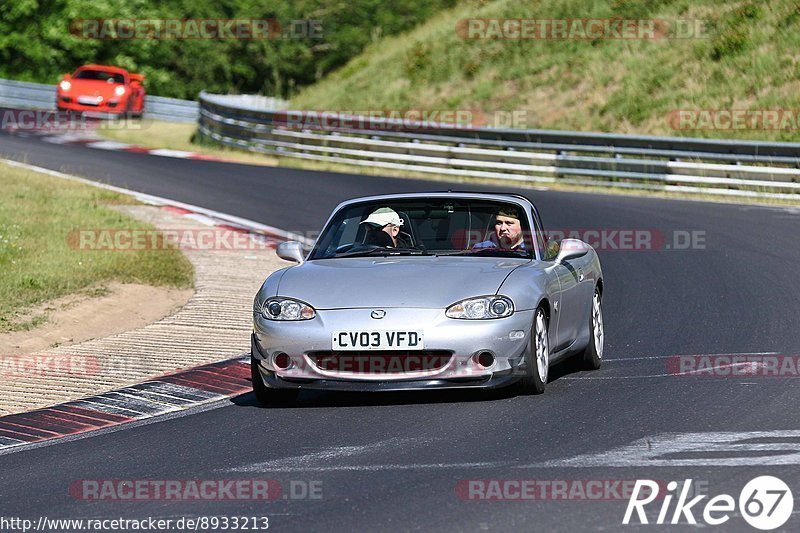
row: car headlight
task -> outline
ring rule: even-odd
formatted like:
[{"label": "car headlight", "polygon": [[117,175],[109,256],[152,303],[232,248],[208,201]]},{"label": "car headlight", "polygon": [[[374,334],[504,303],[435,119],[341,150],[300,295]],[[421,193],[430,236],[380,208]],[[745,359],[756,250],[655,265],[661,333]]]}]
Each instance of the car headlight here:
[{"label": "car headlight", "polygon": [[124,86],[117,86],[114,91],[117,96],[122,96],[125,94],[126,90]]},{"label": "car headlight", "polygon": [[509,298],[504,296],[486,296],[467,299],[456,303],[447,308],[446,312],[446,316],[450,318],[461,319],[491,319],[509,317],[514,311],[513,301]]},{"label": "car headlight", "polygon": [[64,80],[60,82],[59,87],[64,91],[69,91],[71,87],[71,83],[69,81],[65,80]]},{"label": "car headlight", "polygon": [[261,315],[268,320],[285,321],[291,321],[308,320],[314,318],[316,314],[315,310],[306,303],[294,299],[277,297],[266,300],[261,307]]}]

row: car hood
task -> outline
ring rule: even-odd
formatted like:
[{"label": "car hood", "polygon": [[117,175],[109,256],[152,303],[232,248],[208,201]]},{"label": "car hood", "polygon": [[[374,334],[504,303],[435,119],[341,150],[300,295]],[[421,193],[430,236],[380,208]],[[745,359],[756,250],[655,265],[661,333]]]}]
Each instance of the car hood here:
[{"label": "car hood", "polygon": [[530,261],[525,259],[478,257],[415,257],[404,256],[400,257],[341,258],[310,261],[286,270],[279,282],[278,295],[295,298],[306,302],[317,309],[328,309],[362,307],[401,307],[444,308],[462,299],[477,296],[495,294],[508,275],[516,268]]},{"label": "car hood", "polygon": [[106,99],[110,99],[115,96],[115,88],[124,84],[113,83],[109,83],[105,81],[95,80],[72,79],[70,92],[76,95],[97,96],[102,96]]}]

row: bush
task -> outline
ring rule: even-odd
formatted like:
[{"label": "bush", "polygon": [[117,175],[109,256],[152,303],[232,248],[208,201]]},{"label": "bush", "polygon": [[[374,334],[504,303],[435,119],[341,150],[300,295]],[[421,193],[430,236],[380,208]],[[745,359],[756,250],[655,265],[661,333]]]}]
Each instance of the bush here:
[{"label": "bush", "polygon": [[[321,0],[279,0],[267,3],[256,0],[198,0],[194,2],[162,2],[155,0],[17,0],[0,3],[0,77],[45,83],[56,83],[62,74],[73,71],[82,64],[93,63],[117,65],[147,75],[146,87],[151,94],[194,100],[200,91],[255,93],[286,97],[344,64],[380,35],[393,35],[410,29],[443,8],[454,5],[456,0],[397,0],[389,3],[378,0],[354,0],[338,3]],[[152,19],[175,18],[235,19],[239,18],[276,19],[285,29],[292,20],[320,20],[322,27],[322,38],[250,40],[90,40],[70,33],[70,26],[85,17]]]}]

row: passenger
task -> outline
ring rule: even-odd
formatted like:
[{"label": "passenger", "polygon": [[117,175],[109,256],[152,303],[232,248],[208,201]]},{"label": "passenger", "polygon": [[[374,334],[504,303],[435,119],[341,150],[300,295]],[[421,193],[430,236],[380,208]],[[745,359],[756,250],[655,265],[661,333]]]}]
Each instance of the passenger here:
[{"label": "passenger", "polygon": [[367,233],[363,244],[386,247],[405,248],[411,247],[400,234],[400,227],[404,225],[404,220],[400,218],[397,212],[387,207],[382,207],[372,212],[361,224],[367,224]]},{"label": "passenger", "polygon": [[519,212],[517,208],[508,206],[499,209],[495,216],[494,232],[489,239],[474,245],[471,249],[476,250],[487,248],[499,248],[505,250],[525,250],[525,245]]}]

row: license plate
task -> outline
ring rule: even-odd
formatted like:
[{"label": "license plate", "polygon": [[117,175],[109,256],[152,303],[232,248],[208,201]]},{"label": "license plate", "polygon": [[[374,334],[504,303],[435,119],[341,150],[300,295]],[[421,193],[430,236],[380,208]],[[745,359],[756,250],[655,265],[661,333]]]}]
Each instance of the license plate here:
[{"label": "license plate", "polygon": [[78,99],[78,103],[86,105],[99,105],[100,101],[101,101],[100,97],[79,96]]},{"label": "license plate", "polygon": [[341,351],[352,350],[420,350],[424,349],[423,331],[337,331],[332,334],[332,349]]}]

